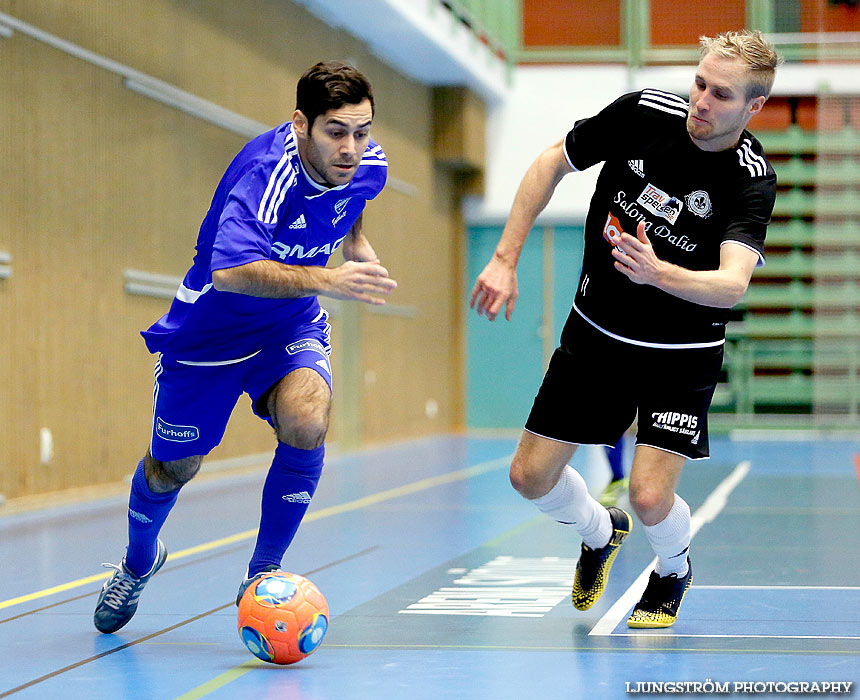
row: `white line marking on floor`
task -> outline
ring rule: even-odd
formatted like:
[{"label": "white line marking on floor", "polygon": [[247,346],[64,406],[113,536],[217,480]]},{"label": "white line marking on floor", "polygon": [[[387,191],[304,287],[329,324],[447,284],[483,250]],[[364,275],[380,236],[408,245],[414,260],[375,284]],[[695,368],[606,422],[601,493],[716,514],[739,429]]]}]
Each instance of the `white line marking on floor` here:
[{"label": "white line marking on floor", "polygon": [[[716,487],[692,516],[691,521],[691,534],[693,538],[705,523],[712,521],[724,508],[731,493],[747,474],[750,468],[750,461],[744,461],[739,463],[731,473]],[[648,579],[658,560],[655,556],[629,588],[625,592],[607,611],[589,632],[589,636],[609,636],[621,620],[639,599],[647,584]]]},{"label": "white line marking on floor", "polygon": [[684,638],[720,638],[733,639],[737,638],[750,639],[805,639],[809,640],[813,639],[830,640],[860,640],[860,636],[841,636],[819,635],[757,635],[735,634],[680,634],[668,632],[662,632],[650,633],[644,630],[637,632],[626,632],[616,633],[611,636],[616,637],[661,637]]},{"label": "white line marking on floor", "polygon": [[691,588],[704,589],[727,590],[821,590],[827,591],[832,590],[860,591],[860,587],[844,586],[806,586],[800,585],[796,586],[788,585],[696,585]]}]

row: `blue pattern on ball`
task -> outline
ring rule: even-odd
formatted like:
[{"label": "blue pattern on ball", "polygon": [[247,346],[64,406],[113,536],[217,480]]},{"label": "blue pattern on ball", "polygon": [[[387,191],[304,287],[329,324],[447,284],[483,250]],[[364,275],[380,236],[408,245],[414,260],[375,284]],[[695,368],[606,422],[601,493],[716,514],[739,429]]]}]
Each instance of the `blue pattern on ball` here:
[{"label": "blue pattern on ball", "polygon": [[270,662],[274,659],[275,653],[271,644],[262,634],[252,627],[244,626],[241,631],[241,637],[244,644],[253,655],[264,661]]},{"label": "blue pattern on ball", "polygon": [[257,602],[264,605],[277,606],[281,605],[291,600],[296,594],[298,589],[294,582],[285,576],[275,574],[264,577],[257,584],[255,589],[254,596]]},{"label": "blue pattern on ball", "polygon": [[299,649],[303,654],[310,654],[321,644],[326,633],[328,624],[326,616],[321,614],[315,614],[313,623],[305,628],[299,635],[298,641]]}]

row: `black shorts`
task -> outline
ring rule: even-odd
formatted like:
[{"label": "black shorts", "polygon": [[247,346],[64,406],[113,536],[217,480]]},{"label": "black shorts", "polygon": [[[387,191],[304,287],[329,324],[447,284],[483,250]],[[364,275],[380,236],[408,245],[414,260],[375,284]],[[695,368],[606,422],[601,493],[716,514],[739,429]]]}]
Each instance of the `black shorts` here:
[{"label": "black shorts", "polygon": [[709,456],[707,414],[722,365],[723,346],[688,349],[669,349],[644,347],[616,340],[593,327],[573,309],[562,334],[561,345],[554,353],[526,424],[525,429],[537,435],[568,443],[615,445],[638,414],[637,444],[651,446],[692,459],[703,459]]}]

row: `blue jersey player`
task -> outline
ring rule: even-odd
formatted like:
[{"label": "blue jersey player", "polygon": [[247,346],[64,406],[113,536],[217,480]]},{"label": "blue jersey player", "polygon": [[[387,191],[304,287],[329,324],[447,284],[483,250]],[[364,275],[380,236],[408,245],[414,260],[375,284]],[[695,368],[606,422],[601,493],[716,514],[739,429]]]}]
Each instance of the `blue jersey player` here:
[{"label": "blue jersey player", "polygon": [[[94,615],[95,628],[108,634],[122,628],[135,613],[142,588],[166,561],[167,551],[158,535],[183,485],[195,476],[204,457],[221,441],[232,410],[243,391],[251,397],[254,412],[273,426],[278,442],[263,489],[261,522],[256,544],[239,596],[256,576],[277,569],[312,499],[322,470],[331,399],[329,324],[317,296],[379,304],[396,286],[362,232],[362,209],[385,187],[387,164],[383,150],[368,138],[375,107],[370,84],[362,74],[346,64],[328,62],[315,64],[299,79],[294,119],[250,141],[231,163],[220,182],[199,233],[194,260],[167,314],[142,333],[150,352],[157,353],[151,442],[132,479],[128,516],[129,542],[126,555],[103,586]],[[330,255],[340,246],[346,262],[338,267],[326,268]]]}]

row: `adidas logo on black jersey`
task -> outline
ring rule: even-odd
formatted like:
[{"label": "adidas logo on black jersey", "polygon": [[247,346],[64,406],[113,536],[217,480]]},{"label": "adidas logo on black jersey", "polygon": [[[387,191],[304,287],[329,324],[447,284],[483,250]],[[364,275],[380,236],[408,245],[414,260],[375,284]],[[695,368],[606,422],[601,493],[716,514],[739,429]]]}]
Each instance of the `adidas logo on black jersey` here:
[{"label": "adidas logo on black jersey", "polygon": [[637,175],[642,178],[646,177],[645,176],[644,171],[644,160],[628,160],[628,164],[631,170]]}]

